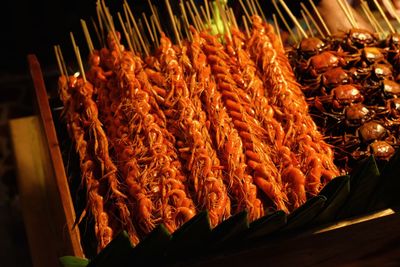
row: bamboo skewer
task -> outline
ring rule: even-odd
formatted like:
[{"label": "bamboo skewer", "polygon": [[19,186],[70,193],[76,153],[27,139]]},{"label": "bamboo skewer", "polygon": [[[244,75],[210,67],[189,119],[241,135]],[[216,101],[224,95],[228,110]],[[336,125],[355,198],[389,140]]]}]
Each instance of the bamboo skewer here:
[{"label": "bamboo skewer", "polygon": [[252,7],[249,2],[249,0],[245,0],[246,2],[247,8],[249,12],[250,15],[253,16],[255,14],[253,9],[252,8]]},{"label": "bamboo skewer", "polygon": [[283,43],[280,32],[278,23],[277,18],[275,13],[271,16],[273,16],[274,26],[275,24],[275,30],[279,40],[282,48],[284,48]]},{"label": "bamboo skewer", "polygon": [[106,22],[105,24],[108,31],[112,34],[115,41],[118,45],[117,50],[119,55],[121,55],[121,52],[120,43],[116,33],[115,30],[111,15],[110,15],[106,6],[105,5],[104,0],[100,1],[101,5],[100,6],[100,14],[105,21]]},{"label": "bamboo skewer", "polygon": [[369,22],[374,29],[375,32],[380,32],[379,27],[377,26],[375,22],[371,17],[369,13],[365,7],[365,4],[364,6],[362,2],[361,5],[360,5]]},{"label": "bamboo skewer", "polygon": [[205,9],[208,21],[210,22],[210,29],[211,27],[211,21],[210,10],[208,2],[208,0],[204,0],[205,5]]},{"label": "bamboo skewer", "polygon": [[138,35],[139,40],[146,56],[149,56],[149,53],[148,48],[145,44],[142,36],[138,28],[136,21],[130,8],[126,1],[126,0],[124,2],[126,6],[129,16],[132,22],[137,35]]},{"label": "bamboo skewer", "polygon": [[290,35],[297,44],[298,40],[296,36],[287,22],[282,13],[276,2],[276,0],[272,0],[272,2],[279,16],[284,24]]},{"label": "bamboo skewer", "polygon": [[97,1],[96,6],[96,12],[99,25],[100,32],[101,36],[101,40],[100,43],[104,46],[106,42],[105,41],[104,30],[102,18],[101,13],[101,8],[100,3],[101,2]]},{"label": "bamboo skewer", "polygon": [[72,32],[70,32],[70,35],[73,47],[78,63],[82,77],[85,83],[87,82],[83,65],[80,53],[79,48],[76,44],[75,39]]},{"label": "bamboo skewer", "polygon": [[200,6],[200,10],[202,15],[204,19],[204,20],[208,26],[208,28],[211,28],[211,21],[209,20],[205,10],[204,10],[203,6]]},{"label": "bamboo skewer", "polygon": [[173,13],[170,5],[169,0],[165,0],[165,2],[167,6],[168,12],[172,23],[175,36],[179,45],[180,47],[181,45],[181,41],[180,37],[178,33],[177,26],[175,22]]},{"label": "bamboo skewer", "polygon": [[364,5],[364,6],[366,10],[369,14],[371,18],[374,22],[375,24],[379,29],[379,33],[384,33],[384,29],[383,28],[378,21],[370,9],[369,6],[366,1],[361,1],[361,4]]},{"label": "bamboo skewer", "polygon": [[69,79],[68,77],[68,73],[66,65],[62,52],[60,45],[57,45],[58,50],[61,61],[62,66],[64,70],[65,75],[67,76],[67,80]]},{"label": "bamboo skewer", "polygon": [[193,23],[193,25],[197,31],[200,31],[200,24],[199,26],[192,10],[189,2],[186,2],[186,7],[188,11],[190,17]]},{"label": "bamboo skewer", "polygon": [[[189,26],[190,26],[188,18],[186,12],[183,2],[180,2],[179,5],[181,10],[182,16],[184,20],[185,30],[186,28],[187,33],[186,33],[189,39],[192,40],[192,34],[190,30],[189,32]],[[211,21],[210,23],[210,28],[211,26]]]},{"label": "bamboo skewer", "polygon": [[259,11],[255,3],[255,2],[259,0],[250,0],[250,2],[254,11],[254,12],[257,16],[261,16],[259,13]]},{"label": "bamboo skewer", "polygon": [[[193,0],[191,0],[189,1],[191,5],[195,15],[196,15],[196,17],[200,19],[201,17],[195,4],[194,4]],[[198,23],[201,29],[205,29],[204,24],[202,23]]]},{"label": "bamboo skewer", "polygon": [[317,16],[323,26],[325,30],[329,37],[330,35],[331,37],[331,33],[325,22],[322,18],[322,17],[317,8],[312,0],[308,0]]},{"label": "bamboo skewer", "polygon": [[98,40],[101,47],[105,46],[104,45],[102,40],[101,37],[98,27],[94,19],[92,18],[94,17],[91,17],[91,21],[96,34],[96,36]]},{"label": "bamboo skewer", "polygon": [[247,20],[245,16],[246,15],[242,15],[242,19],[245,29],[246,34],[248,38],[250,38],[250,34],[248,25]]},{"label": "bamboo skewer", "polygon": [[63,70],[63,69],[60,57],[59,55],[57,46],[55,44],[54,49],[54,50],[58,66],[59,70],[61,76],[66,76]]},{"label": "bamboo skewer", "polygon": [[359,27],[354,15],[351,7],[349,3],[349,1],[345,0],[343,0],[343,1],[348,13],[350,16],[352,20],[357,27],[357,28]]},{"label": "bamboo skewer", "polygon": [[155,42],[153,34],[150,28],[150,26],[146,15],[143,11],[142,13],[142,16],[144,20],[146,26],[150,37],[153,43]]},{"label": "bamboo skewer", "polygon": [[381,15],[384,19],[391,33],[395,33],[395,31],[388,18],[380,5],[377,0],[373,0],[374,3]]},{"label": "bamboo skewer", "polygon": [[151,10],[152,14],[154,17],[154,22],[160,34],[162,32],[162,28],[161,28],[159,20],[155,10],[151,2],[151,0],[147,0],[149,6]]},{"label": "bamboo skewer", "polygon": [[155,39],[156,46],[158,47],[159,45],[159,39],[157,35],[157,28],[154,16],[153,14],[150,18],[150,21],[153,32],[153,35]]},{"label": "bamboo skewer", "polygon": [[337,0],[337,2],[345,15],[347,19],[350,23],[353,28],[358,28],[357,26],[352,19],[350,14],[349,14],[347,9],[345,5],[341,0]]},{"label": "bamboo skewer", "polygon": [[245,6],[242,0],[239,0],[239,2],[246,16],[249,21],[250,22],[251,22],[251,18],[246,7]]},{"label": "bamboo skewer", "polygon": [[121,16],[120,12],[118,12],[117,15],[121,25],[123,29],[124,34],[128,44],[130,51],[134,52],[134,49],[131,42],[130,37],[127,31]]},{"label": "bamboo skewer", "polygon": [[80,20],[81,24],[84,34],[88,47],[89,51],[89,53],[92,53],[94,51],[94,47],[88,30],[86,22],[82,19]]},{"label": "bamboo skewer", "polygon": [[288,7],[284,1],[285,0],[279,0],[280,3],[286,11],[289,16],[292,20],[301,34],[304,38],[308,38],[308,36],[307,34],[301,26],[299,22]]},{"label": "bamboo skewer", "polygon": [[302,10],[300,11],[304,21],[305,21],[307,28],[312,38],[313,36],[314,38],[314,34],[310,24],[306,15],[304,11]]},{"label": "bamboo skewer", "polygon": [[325,38],[325,35],[319,26],[314,19],[307,7],[302,3],[300,3],[301,6],[304,11],[308,17],[311,21],[313,25],[316,29],[321,37],[324,38]]},{"label": "bamboo skewer", "polygon": [[257,7],[260,14],[264,21],[268,21],[267,20],[263,11],[260,5],[258,0],[254,1]]},{"label": "bamboo skewer", "polygon": [[231,19],[236,29],[239,29],[237,21],[232,8],[229,8],[229,12],[230,12]]}]

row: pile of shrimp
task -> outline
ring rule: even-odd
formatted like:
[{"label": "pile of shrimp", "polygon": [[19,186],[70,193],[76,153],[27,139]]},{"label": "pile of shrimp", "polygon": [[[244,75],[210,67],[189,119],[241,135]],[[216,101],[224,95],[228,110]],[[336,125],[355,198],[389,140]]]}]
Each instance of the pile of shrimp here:
[{"label": "pile of shrimp", "polygon": [[205,30],[200,32],[190,26],[191,39],[175,44],[162,33],[160,45],[152,55],[144,57],[134,51],[130,51],[122,45],[119,33],[109,34],[106,47],[90,52],[86,77],[62,75],[59,80],[60,96],[65,108],[65,118],[79,157],[83,184],[87,193],[87,206],[85,212],[93,216],[99,251],[105,247],[120,230],[127,230],[133,245],[137,244],[158,225],[162,224],[172,233],[202,210],[208,210],[211,228],[216,226],[234,214],[246,210],[250,223],[279,209],[289,214],[317,193],[340,172],[333,163],[333,151],[323,140],[308,112],[307,104],[271,25],[262,22],[259,17],[254,15],[250,37],[233,27],[231,36],[214,36]]}]

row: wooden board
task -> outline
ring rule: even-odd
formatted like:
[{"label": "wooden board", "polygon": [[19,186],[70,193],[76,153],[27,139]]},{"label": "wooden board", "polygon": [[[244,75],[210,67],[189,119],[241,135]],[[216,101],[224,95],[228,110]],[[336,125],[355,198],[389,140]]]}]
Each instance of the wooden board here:
[{"label": "wooden board", "polygon": [[[400,266],[400,214],[397,213],[373,219],[373,216],[367,217],[371,220],[358,222],[361,218],[353,220],[358,223],[348,225],[353,221],[348,219],[347,226],[315,234],[289,236],[272,239],[268,238],[252,248],[248,248],[234,253],[220,255],[200,261],[185,264],[185,266],[205,266],[209,267],[216,266]],[[375,216],[382,216],[381,211]],[[385,211],[385,213],[390,213],[390,211]]]},{"label": "wooden board", "polygon": [[73,228],[76,217],[73,203],[71,198],[63,161],[49,104],[42,72],[38,61],[35,55],[29,55],[28,60],[35,91],[38,114],[38,122],[39,132],[41,133],[44,150],[43,155],[48,173],[46,176],[46,184],[50,210],[54,216],[53,221],[55,229],[61,239],[64,241],[58,249],[59,256],[70,255],[83,257],[84,255],[81,245],[79,231],[77,227]]}]

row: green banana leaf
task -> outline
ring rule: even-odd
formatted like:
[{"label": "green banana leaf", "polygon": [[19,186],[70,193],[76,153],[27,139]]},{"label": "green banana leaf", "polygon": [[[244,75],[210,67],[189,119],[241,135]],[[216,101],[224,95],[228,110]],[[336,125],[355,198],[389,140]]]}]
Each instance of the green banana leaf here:
[{"label": "green banana leaf", "polygon": [[89,262],[88,267],[105,267],[120,266],[124,266],[125,264],[129,264],[130,260],[130,256],[134,250],[132,246],[128,235],[126,231],[123,231],[116,236],[93,260]]},{"label": "green banana leaf", "polygon": [[287,216],[285,212],[280,210],[268,215],[261,218],[251,223],[249,228],[246,232],[244,236],[244,240],[255,240],[263,238],[277,231],[287,224]]},{"label": "green banana leaf", "polygon": [[336,219],[342,219],[347,218],[365,213],[368,209],[369,203],[373,197],[379,184],[381,180],[379,169],[373,156],[371,156],[360,164],[351,175],[350,182],[350,187],[351,191],[350,194],[338,215]]},{"label": "green banana leaf", "polygon": [[350,193],[350,177],[346,175],[347,176],[341,176],[337,177],[328,183],[321,191],[319,195],[325,196],[327,199],[324,205],[323,210],[315,217],[311,224],[319,224],[329,222],[334,220],[340,208],[342,207]]},{"label": "green banana leaf", "polygon": [[398,206],[400,203],[400,149],[398,149],[393,157],[389,161],[385,166],[382,172],[379,185],[375,190],[376,193],[374,194],[369,206],[369,211],[379,210],[385,208],[394,206]]},{"label": "green banana leaf", "polygon": [[287,221],[287,225],[281,231],[287,231],[299,228],[306,226],[315,218],[317,214],[321,212],[327,199],[325,196],[320,195],[310,198],[308,201],[288,215]]},{"label": "green banana leaf", "polygon": [[168,245],[167,252],[168,261],[172,261],[173,262],[177,259],[192,257],[196,256],[204,250],[202,249],[209,240],[211,234],[211,230],[209,218],[207,211],[203,211],[199,213],[173,233],[171,241]]},{"label": "green banana leaf", "polygon": [[89,261],[88,259],[71,256],[62,256],[64,257],[60,257],[59,259],[61,266],[66,267],[85,267],[88,265]]},{"label": "green banana leaf", "polygon": [[171,239],[171,235],[164,225],[160,224],[142,241],[136,246],[130,256],[129,265],[133,266],[136,265],[142,265],[151,266],[160,264],[161,262],[165,260],[165,255],[167,247],[169,244]]},{"label": "green banana leaf", "polygon": [[225,249],[229,247],[236,246],[235,241],[234,243],[235,238],[240,237],[249,227],[249,223],[247,217],[249,212],[243,211],[232,216],[215,227],[211,233],[210,244],[210,249],[212,250]]}]

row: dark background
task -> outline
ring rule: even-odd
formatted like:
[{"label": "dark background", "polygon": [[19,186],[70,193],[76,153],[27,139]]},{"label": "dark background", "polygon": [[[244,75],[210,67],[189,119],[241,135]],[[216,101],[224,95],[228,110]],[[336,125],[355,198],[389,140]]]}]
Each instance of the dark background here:
[{"label": "dark background", "polygon": [[[69,37],[69,32],[73,31],[81,49],[86,49],[80,25],[80,18],[85,19],[91,28],[90,17],[96,17],[95,8],[96,0],[88,0],[84,1],[72,0],[57,0],[49,1],[39,0],[35,1],[31,0],[3,0],[0,13],[1,29],[1,39],[3,55],[0,61],[0,73],[26,73],[27,69],[27,65],[26,56],[31,53],[36,54],[44,70],[55,67],[56,63],[53,50],[53,45],[57,44],[61,45],[67,61],[73,59],[71,44]],[[143,10],[150,14],[146,0],[129,0],[128,2],[135,13],[140,15]],[[122,0],[110,0],[105,2],[113,14],[122,9]],[[273,12],[273,6],[267,1],[259,1],[266,13]],[[241,8],[238,1],[230,1],[229,5],[233,7],[236,12],[241,12]],[[164,0],[153,0],[159,9],[163,9],[164,4]],[[289,5],[296,6],[301,1],[294,1],[286,0]],[[170,0],[171,5],[176,5],[180,1]],[[166,12],[160,12],[161,16],[166,16]],[[196,0],[196,2],[203,4],[203,0]],[[116,24],[118,25],[117,18],[114,18]],[[169,17],[164,17],[168,21]]]}]

